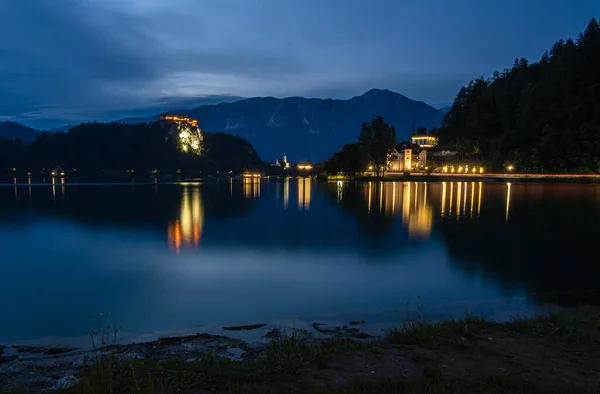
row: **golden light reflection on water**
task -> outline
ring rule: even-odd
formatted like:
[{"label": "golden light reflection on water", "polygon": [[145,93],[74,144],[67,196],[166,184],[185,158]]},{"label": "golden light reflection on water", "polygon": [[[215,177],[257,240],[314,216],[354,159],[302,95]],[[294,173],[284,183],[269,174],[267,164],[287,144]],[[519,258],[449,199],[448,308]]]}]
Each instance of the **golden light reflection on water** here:
[{"label": "golden light reflection on water", "polygon": [[506,204],[506,209],[505,220],[508,224],[509,209],[510,205],[511,185],[511,182],[507,183],[507,187]]},{"label": "golden light reflection on water", "polygon": [[[474,215],[475,201],[475,197],[477,194],[477,216],[479,216],[481,207],[481,200],[482,184],[480,181],[478,189],[475,188],[475,182],[471,182],[471,188],[468,187],[468,182],[443,182],[441,186],[441,198],[440,211],[442,217],[449,216],[455,216],[457,219],[470,217],[471,219]],[[456,187],[456,202],[454,199],[453,192]],[[450,190],[449,198],[447,200],[447,191],[448,187]],[[456,206],[455,210],[453,210],[454,203]]]},{"label": "golden light reflection on water", "polygon": [[298,178],[298,210],[310,210],[311,192],[311,178]]},{"label": "golden light reflection on water", "polygon": [[168,222],[168,241],[170,246],[179,254],[182,248],[198,248],[199,246],[204,224],[204,209],[199,188],[194,188],[184,187],[182,191],[179,216],[174,220]]},{"label": "golden light reflection on water", "polygon": [[284,184],[283,187],[283,201],[284,209],[286,209],[288,208],[289,200],[289,178],[285,178]]},{"label": "golden light reflection on water", "polygon": [[414,238],[429,238],[433,224],[433,209],[429,201],[430,191],[430,185],[426,183],[406,182],[401,183],[393,182],[384,182],[377,184],[370,182],[363,190],[366,195],[364,197],[367,204],[367,213],[371,215],[394,216],[400,215],[404,227],[408,229],[409,237]]},{"label": "golden light reflection on water", "polygon": [[261,185],[259,177],[244,177],[242,183],[243,181],[243,194],[246,199],[258,199],[260,196],[260,191]]}]

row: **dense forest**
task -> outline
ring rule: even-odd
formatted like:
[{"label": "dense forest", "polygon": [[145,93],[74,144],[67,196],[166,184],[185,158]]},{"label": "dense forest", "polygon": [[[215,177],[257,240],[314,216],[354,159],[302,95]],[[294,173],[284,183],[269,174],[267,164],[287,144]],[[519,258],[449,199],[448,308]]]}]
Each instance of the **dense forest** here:
[{"label": "dense forest", "polygon": [[466,154],[477,153],[493,164],[494,170],[499,171],[511,165],[519,172],[600,173],[600,27],[596,19],[592,19],[586,29],[576,39],[560,40],[535,63],[529,63],[525,58],[517,59],[512,68],[494,74],[490,79],[476,79],[460,90],[449,112],[445,117],[441,128],[436,131],[441,143],[454,146]]},{"label": "dense forest", "polygon": [[76,170],[80,176],[86,175],[95,176],[105,172],[147,171],[156,170],[166,173],[173,173],[178,170],[191,175],[231,171],[238,173],[248,169],[258,168],[264,164],[250,143],[241,138],[224,133],[203,133],[202,154],[197,155],[180,151],[176,137],[173,133],[172,123],[162,121],[148,124],[96,123],[86,123],[73,127],[67,132],[56,132],[39,135],[32,143],[27,144],[17,140],[0,139],[0,174],[6,174],[15,171],[20,174],[29,172],[33,174],[46,173],[58,165],[70,173]]}]

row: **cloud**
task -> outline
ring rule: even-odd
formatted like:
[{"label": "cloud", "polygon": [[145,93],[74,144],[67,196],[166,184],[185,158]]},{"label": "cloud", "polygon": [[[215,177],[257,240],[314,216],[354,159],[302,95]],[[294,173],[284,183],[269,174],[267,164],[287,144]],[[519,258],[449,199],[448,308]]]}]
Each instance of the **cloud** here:
[{"label": "cloud", "polygon": [[[309,95],[323,97],[352,97],[373,87],[390,88],[415,99],[435,102],[451,101],[459,88],[471,79],[511,65],[516,56],[526,56],[534,60],[558,38],[576,35],[600,6],[595,0],[581,0],[580,7],[573,7],[568,0],[556,0],[554,8],[530,5],[517,15],[510,10],[522,6],[522,0],[507,0],[501,4],[483,4],[476,0],[459,0],[449,3],[442,0],[409,1],[405,0],[315,0],[293,1],[269,0],[222,0],[216,1],[172,0],[8,0],[0,3],[0,117],[37,125],[73,120],[142,115],[164,104],[163,98],[168,96],[170,105],[183,107],[204,96]],[[542,7],[544,19],[536,18]]]}]

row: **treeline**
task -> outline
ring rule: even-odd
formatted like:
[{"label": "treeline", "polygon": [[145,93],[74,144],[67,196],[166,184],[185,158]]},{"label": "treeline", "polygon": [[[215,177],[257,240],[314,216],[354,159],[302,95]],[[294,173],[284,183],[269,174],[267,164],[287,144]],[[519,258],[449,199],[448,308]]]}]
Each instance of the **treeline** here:
[{"label": "treeline", "polygon": [[492,78],[475,80],[460,90],[449,113],[445,116],[442,126],[437,132],[441,143],[450,144],[467,153],[476,149],[499,170],[509,165],[522,172],[560,172],[595,173],[600,172],[600,27],[596,19],[592,19],[583,33],[575,40],[558,41],[537,63],[529,63],[525,58],[517,59],[512,68],[494,74]]},{"label": "treeline", "polygon": [[334,153],[333,156],[326,161],[324,167],[326,172],[333,175],[341,172],[350,177],[366,170],[369,165],[373,165],[373,170],[378,177],[384,174],[390,156],[398,144],[396,140],[396,131],[394,127],[387,124],[380,115],[371,121],[363,124],[357,142],[344,145],[340,151]]},{"label": "treeline", "polygon": [[162,172],[174,172],[178,170],[189,174],[224,172],[232,171],[238,173],[248,169],[260,168],[263,164],[257,153],[249,142],[241,138],[224,133],[203,133],[203,152],[200,156],[189,153],[181,152],[178,148],[176,133],[170,132],[171,124],[167,122],[155,122],[150,124],[94,123],[85,123],[74,127],[67,132],[46,133],[38,136],[31,144],[25,144],[17,140],[0,139],[0,175],[13,171],[36,174],[49,171],[57,165],[68,171],[76,170],[80,174],[97,175],[105,171],[117,172],[130,170],[139,171],[148,171],[157,169]]}]

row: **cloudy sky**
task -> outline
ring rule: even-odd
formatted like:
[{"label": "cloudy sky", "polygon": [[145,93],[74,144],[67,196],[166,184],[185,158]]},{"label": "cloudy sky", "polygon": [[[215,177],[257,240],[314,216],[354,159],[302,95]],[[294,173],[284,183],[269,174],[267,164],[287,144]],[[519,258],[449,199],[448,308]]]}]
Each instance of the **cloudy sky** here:
[{"label": "cloudy sky", "polygon": [[14,120],[33,127],[44,128],[85,120],[105,120],[133,116],[146,116],[168,108],[190,108],[207,96],[302,96],[348,98],[374,87],[391,89],[412,98],[434,104],[451,102],[459,88],[473,78],[511,66],[515,58],[522,56],[534,61],[559,38],[574,37],[585,27],[592,16],[600,17],[600,0],[196,0],[0,0],[0,120]]}]

